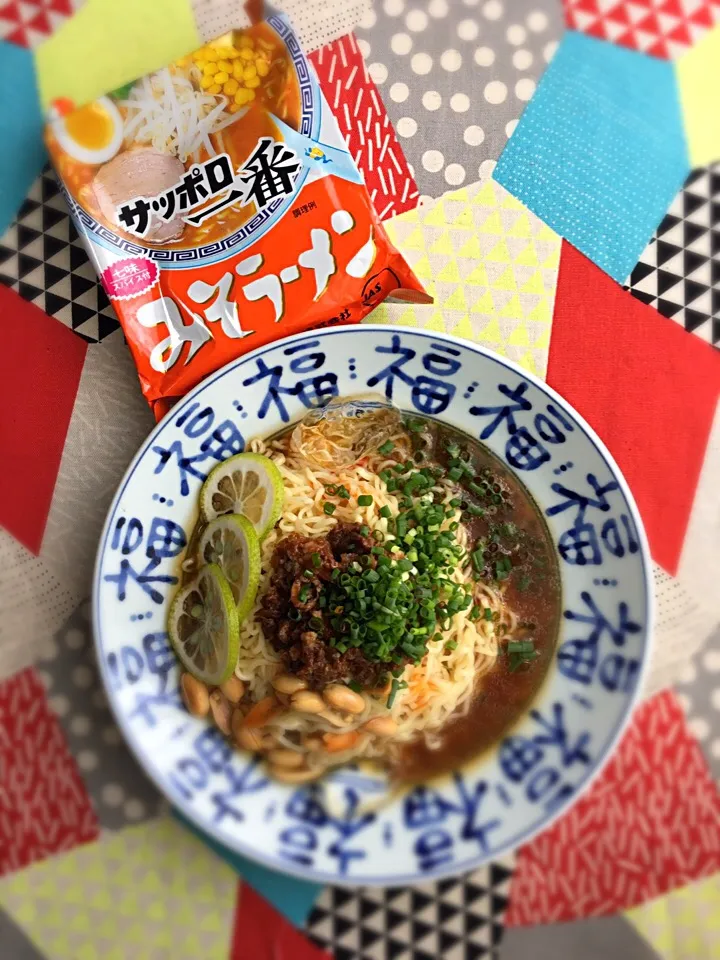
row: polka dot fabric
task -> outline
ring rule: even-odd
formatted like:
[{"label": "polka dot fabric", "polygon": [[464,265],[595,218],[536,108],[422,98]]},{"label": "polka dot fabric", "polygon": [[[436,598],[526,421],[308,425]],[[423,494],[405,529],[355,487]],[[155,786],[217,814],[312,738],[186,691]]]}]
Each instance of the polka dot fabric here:
[{"label": "polka dot fabric", "polygon": [[688,661],[679,675],[677,684],[678,698],[684,709],[689,728],[698,739],[716,782],[720,788],[720,630],[718,630],[701,651]]},{"label": "polka dot fabric", "polygon": [[89,617],[89,602],[83,602],[56,634],[53,643],[42,660],[38,661],[38,670],[46,691],[50,707],[56,716],[71,752],[76,762],[102,827],[115,830],[156,817],[166,805],[140,769],[124,743],[110,712],[95,663]]},{"label": "polka dot fabric", "polygon": [[[497,166],[494,177],[544,221],[621,284],[626,279],[683,182],[689,169],[675,77],[671,64],[572,31],[567,33]],[[515,95],[529,98],[533,92],[523,79],[516,84]]]},{"label": "polka dot fabric", "polygon": [[357,31],[359,45],[367,61],[369,73],[377,84],[423,196],[436,197],[448,189],[470,184],[490,174],[556,47],[563,26],[559,4],[540,4],[535,0],[377,0]]}]

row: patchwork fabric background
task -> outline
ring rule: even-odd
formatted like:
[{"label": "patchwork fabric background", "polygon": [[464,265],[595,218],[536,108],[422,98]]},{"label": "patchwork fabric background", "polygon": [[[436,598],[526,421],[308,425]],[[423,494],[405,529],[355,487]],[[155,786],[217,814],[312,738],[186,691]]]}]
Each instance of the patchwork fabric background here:
[{"label": "patchwork fabric background", "polygon": [[[185,49],[244,19],[237,0],[162,0],[153,8],[127,0],[123,40],[109,57],[102,0],[12,0],[0,6],[0,73],[27,94],[26,114],[0,101],[0,129],[27,148],[14,168],[0,165],[4,188],[0,203],[0,404],[14,415],[0,420],[0,506],[0,954],[16,960],[148,957],[325,960],[425,960],[429,958],[706,960],[720,955],[720,595],[716,589],[720,558],[720,174],[720,0],[287,0],[318,75],[389,233],[436,299],[432,306],[384,305],[371,318],[465,336],[520,363],[559,390],[601,434],[632,486],[646,525],[655,566],[656,645],[646,697],[612,761],[592,788],[561,820],[510,857],[464,877],[394,891],[321,889],[251,865],[185,827],[136,765],[111,717],[94,662],[87,599],[96,542],[113,490],[151,424],[118,323],[77,236],[37,138],[36,81],[43,92],[64,81],[62,54],[101,26],[72,81],[96,90],[108,72]],[[173,28],[153,43],[150,23],[171,8]]]}]

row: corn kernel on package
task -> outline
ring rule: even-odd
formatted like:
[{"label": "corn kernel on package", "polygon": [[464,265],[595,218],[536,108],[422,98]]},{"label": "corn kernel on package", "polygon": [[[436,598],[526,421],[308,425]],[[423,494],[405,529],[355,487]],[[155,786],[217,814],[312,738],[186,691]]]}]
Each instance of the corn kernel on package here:
[{"label": "corn kernel on package", "polygon": [[248,28],[229,33],[170,66],[80,108],[61,101],[54,104],[45,137],[74,218],[120,321],[136,364],[143,393],[158,415],[211,372],[242,354],[281,337],[320,326],[359,321],[387,298],[429,302],[419,282],[388,238],[309,63],[284,16],[274,14]]}]

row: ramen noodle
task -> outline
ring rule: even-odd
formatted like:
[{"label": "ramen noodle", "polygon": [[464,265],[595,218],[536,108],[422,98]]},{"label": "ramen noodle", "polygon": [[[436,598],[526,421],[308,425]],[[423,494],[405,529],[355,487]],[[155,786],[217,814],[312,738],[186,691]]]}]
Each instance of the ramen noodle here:
[{"label": "ramen noodle", "polygon": [[[378,403],[336,401],[274,437],[252,439],[247,452],[229,460],[208,478],[201,494],[201,513],[182,564],[182,584],[169,612],[168,630],[185,668],[182,687],[201,692],[218,725],[238,746],[261,754],[275,778],[294,783],[309,781],[342,764],[368,760],[387,768],[396,779],[413,781],[448,772],[491,745],[516,721],[538,691],[548,667],[556,637],[560,600],[557,564],[544,520],[526,490],[480,443],[450,428],[422,418],[403,419],[398,411]],[[239,619],[230,654],[226,658],[203,640],[205,625],[213,621],[201,578],[224,579],[220,567],[235,585]],[[250,518],[256,526],[257,578],[244,594],[238,585],[249,582],[250,565],[223,532]],[[270,490],[281,491],[275,512],[261,512]],[[241,504],[248,511],[241,522],[236,512]],[[263,475],[277,478],[271,485],[260,479]]]},{"label": "ramen noodle", "polygon": [[169,66],[77,109],[65,100],[54,103],[45,138],[77,227],[122,325],[146,398],[160,416],[172,402],[226,362],[280,337],[322,326],[358,322],[386,298],[430,302],[417,279],[389,240],[312,70],[285,16],[275,15],[248,28],[227,34]]}]

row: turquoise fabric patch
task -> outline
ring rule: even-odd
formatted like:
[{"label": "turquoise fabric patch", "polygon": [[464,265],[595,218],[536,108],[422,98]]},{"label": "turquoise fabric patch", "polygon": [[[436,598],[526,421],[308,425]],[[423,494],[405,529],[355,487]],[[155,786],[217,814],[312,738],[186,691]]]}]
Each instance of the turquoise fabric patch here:
[{"label": "turquoise fabric patch", "polygon": [[671,63],[569,30],[565,36],[495,168],[494,179],[521,200],[527,207],[620,283],[625,281],[690,170],[675,77]]},{"label": "turquoise fabric patch", "polygon": [[0,39],[0,139],[5,148],[0,153],[0,236],[4,233],[15,217],[33,182],[48,161],[42,135],[43,122],[38,98],[33,57],[31,51]]},{"label": "turquoise fabric patch", "polygon": [[274,872],[225,848],[189,823],[177,810],[173,810],[174,816],[197,837],[213,850],[238,873],[241,878],[248,883],[299,929],[304,926],[316,900],[323,888],[319,885]]}]

